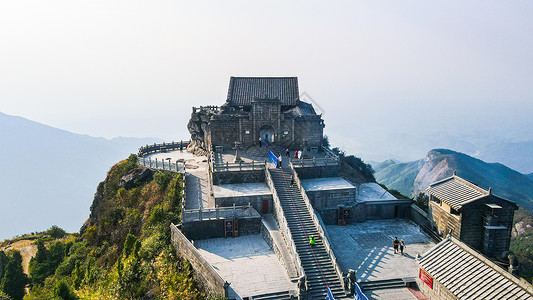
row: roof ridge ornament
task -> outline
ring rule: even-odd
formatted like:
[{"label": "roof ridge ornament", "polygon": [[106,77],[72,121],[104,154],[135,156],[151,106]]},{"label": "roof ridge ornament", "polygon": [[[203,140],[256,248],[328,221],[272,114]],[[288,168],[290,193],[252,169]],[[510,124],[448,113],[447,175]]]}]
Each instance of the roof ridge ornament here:
[{"label": "roof ridge ornament", "polygon": [[453,176],[457,176],[457,170],[454,170],[453,172]]},{"label": "roof ridge ornament", "polygon": [[491,196],[492,194],[492,187],[489,187],[488,192]]}]

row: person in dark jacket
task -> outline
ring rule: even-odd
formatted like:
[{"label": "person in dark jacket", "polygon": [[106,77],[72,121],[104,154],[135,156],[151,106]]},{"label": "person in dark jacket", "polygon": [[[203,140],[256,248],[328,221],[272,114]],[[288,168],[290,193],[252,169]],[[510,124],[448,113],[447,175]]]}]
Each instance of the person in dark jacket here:
[{"label": "person in dark jacket", "polygon": [[399,243],[400,243],[397,237],[395,237],[393,243],[394,253],[395,255],[398,251]]}]

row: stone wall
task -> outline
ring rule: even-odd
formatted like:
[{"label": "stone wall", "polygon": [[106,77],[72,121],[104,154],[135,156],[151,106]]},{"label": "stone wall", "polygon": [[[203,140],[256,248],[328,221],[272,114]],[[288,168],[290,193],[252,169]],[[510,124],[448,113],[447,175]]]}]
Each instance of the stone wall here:
[{"label": "stone wall", "polygon": [[[409,218],[410,214],[410,203],[388,203],[374,204],[366,202],[368,203],[353,203],[350,205],[343,205],[343,207],[350,207],[350,224],[363,222],[368,220],[391,219],[395,219],[395,206],[398,206],[398,214],[397,218]],[[339,206],[333,207],[317,209],[322,219],[326,225],[337,225],[338,221],[338,214]]]},{"label": "stone wall", "polygon": [[326,208],[336,207],[339,205],[351,205],[355,200],[355,195],[356,191],[355,188],[348,188],[344,189],[327,190],[317,191],[305,191],[311,203],[315,209],[319,209]]},{"label": "stone wall", "polygon": [[215,205],[218,205],[220,207],[228,207],[233,206],[234,203],[237,206],[246,206],[250,203],[253,208],[262,215],[264,213],[263,208],[263,201],[267,201],[266,213],[272,213],[272,205],[273,199],[271,194],[269,195],[257,195],[245,196],[227,197],[223,197],[215,198]]},{"label": "stone wall", "polygon": [[[392,201],[388,203],[377,203],[375,204],[371,202],[365,202],[366,210],[366,214],[367,220],[393,219],[396,218],[409,218],[409,212],[411,203],[395,203],[395,201]],[[396,206],[398,211],[397,215],[395,217]]]},{"label": "stone wall", "polygon": [[[187,222],[182,224],[183,233],[189,240],[200,240],[204,239],[225,237],[224,222],[225,219],[209,219],[207,220]],[[251,218],[246,218],[238,219],[238,234],[241,235],[260,234],[261,228],[261,217],[253,217]]]},{"label": "stone wall", "polygon": [[414,204],[412,204],[409,211],[409,218],[419,226],[419,227],[428,229],[432,230],[434,228],[434,224],[429,217],[428,214]]},{"label": "stone wall", "polygon": [[295,119],[294,124],[294,141],[292,146],[296,147],[301,146],[306,142],[308,146],[319,146],[322,144],[323,130],[323,123],[320,117],[309,117],[307,118],[301,118]]},{"label": "stone wall", "polygon": [[[467,205],[463,206],[461,213],[462,219],[460,238],[465,243],[491,257],[496,257],[509,249],[514,211],[517,205],[494,196],[489,197],[476,201]],[[488,233],[484,225],[484,217],[492,211],[486,204],[497,204],[503,208],[497,209],[493,212],[497,216],[495,225],[505,226],[506,229],[492,230],[492,237],[488,240]]]},{"label": "stone wall", "polygon": [[241,183],[256,183],[265,182],[265,177],[264,170],[245,170],[241,171],[214,172],[212,175],[214,185],[230,184]]},{"label": "stone wall", "polygon": [[193,269],[193,275],[196,281],[210,297],[218,297],[222,296],[226,297],[228,294],[228,286],[221,276],[216,271],[202,256],[192,244],[179,230],[174,224],[171,224],[171,241],[177,253],[189,261]]},{"label": "stone wall", "polygon": [[319,178],[336,177],[340,177],[339,165],[332,165],[330,166],[326,166],[306,167],[302,167],[294,166],[294,168],[297,173],[300,180],[305,179]]}]

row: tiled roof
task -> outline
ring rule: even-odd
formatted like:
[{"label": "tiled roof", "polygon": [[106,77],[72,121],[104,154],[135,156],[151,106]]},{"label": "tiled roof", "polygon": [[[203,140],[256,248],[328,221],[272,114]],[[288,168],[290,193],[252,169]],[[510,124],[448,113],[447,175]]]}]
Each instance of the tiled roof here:
[{"label": "tiled roof", "polygon": [[427,188],[427,192],[442,201],[446,203],[456,210],[458,210],[466,203],[490,194],[489,192],[468,181],[457,176],[453,174],[453,176],[432,184]]},{"label": "tiled roof", "polygon": [[317,116],[315,115],[317,115],[312,105],[312,104],[300,101],[298,101],[296,106],[287,111],[288,113],[294,117]]},{"label": "tiled roof", "polygon": [[453,237],[448,237],[434,247],[422,256],[419,260],[420,267],[438,282],[445,287],[459,299],[533,299],[533,287],[529,284],[520,280],[502,268]]},{"label": "tiled roof", "polygon": [[299,98],[298,81],[297,77],[231,77],[228,92],[227,102],[232,106],[249,106],[254,98],[267,98],[272,99],[276,98],[280,100],[282,105],[291,106],[296,105]]}]

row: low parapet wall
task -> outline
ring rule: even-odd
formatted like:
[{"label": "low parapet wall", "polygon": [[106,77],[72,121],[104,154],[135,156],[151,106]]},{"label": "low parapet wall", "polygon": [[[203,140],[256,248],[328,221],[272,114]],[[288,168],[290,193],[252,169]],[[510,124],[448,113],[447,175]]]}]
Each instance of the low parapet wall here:
[{"label": "low parapet wall", "polygon": [[293,164],[293,167],[297,174],[300,179],[322,178],[329,177],[338,177],[340,173],[340,169],[338,164],[331,165],[315,166],[300,166],[297,164]]},{"label": "low parapet wall", "polygon": [[170,224],[171,232],[171,241],[177,253],[189,261],[194,270],[193,275],[195,279],[202,287],[209,296],[214,298],[223,296],[224,297],[228,297],[228,291],[229,285],[207,261],[202,256],[194,246],[180,231],[174,224]]},{"label": "low parapet wall", "polygon": [[265,182],[264,168],[260,169],[256,169],[254,170],[243,170],[225,171],[221,171],[213,172],[212,175],[213,180],[213,184],[218,185],[225,184],[248,183],[254,183]]}]

